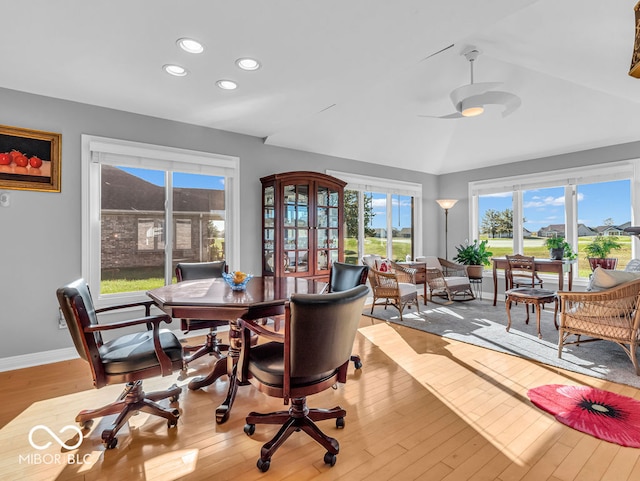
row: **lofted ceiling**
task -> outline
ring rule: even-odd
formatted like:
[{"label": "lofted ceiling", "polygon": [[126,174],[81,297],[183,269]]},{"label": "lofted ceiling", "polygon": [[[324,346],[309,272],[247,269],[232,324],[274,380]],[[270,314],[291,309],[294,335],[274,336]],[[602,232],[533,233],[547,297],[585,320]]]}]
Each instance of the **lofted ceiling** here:
[{"label": "lofted ceiling", "polygon": [[[21,1],[0,0],[3,26],[0,30],[0,87],[59,98],[260,137],[267,144],[439,174],[640,140],[640,80],[628,76],[634,38],[634,7],[638,0],[390,0],[199,0]],[[490,108],[480,117],[456,119],[427,118],[420,115],[442,116],[455,111],[448,94],[455,88],[469,83],[469,65],[460,52],[473,45],[482,52],[474,65],[475,82],[503,82],[499,89],[518,94],[523,105],[504,119],[499,108]],[[186,54],[175,45],[180,37],[196,38],[206,46],[203,55]],[[246,55],[261,60],[262,68],[253,72],[240,71],[234,61]],[[171,77],[161,69],[167,63],[178,63],[189,70],[187,77]],[[218,79],[233,79],[240,85],[236,91],[222,91],[214,85]]]}]

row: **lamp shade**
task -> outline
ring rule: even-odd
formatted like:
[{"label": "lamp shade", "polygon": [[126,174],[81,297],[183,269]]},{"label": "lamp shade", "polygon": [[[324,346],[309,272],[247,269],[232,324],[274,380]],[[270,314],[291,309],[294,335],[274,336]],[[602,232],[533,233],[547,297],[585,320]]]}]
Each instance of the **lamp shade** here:
[{"label": "lamp shade", "polygon": [[440,199],[435,201],[444,209],[449,209],[453,207],[457,202],[459,200],[453,199]]}]

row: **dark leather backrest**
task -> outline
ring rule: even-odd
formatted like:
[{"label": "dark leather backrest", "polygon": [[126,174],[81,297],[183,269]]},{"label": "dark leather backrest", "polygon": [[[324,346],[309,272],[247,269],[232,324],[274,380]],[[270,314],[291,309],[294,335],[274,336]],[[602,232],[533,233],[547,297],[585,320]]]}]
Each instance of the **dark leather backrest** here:
[{"label": "dark leather backrest", "polygon": [[61,288],[57,289],[57,294],[58,302],[67,324],[68,329],[71,335],[76,349],[81,358],[90,362],[94,362],[91,358],[91,349],[96,350],[102,343],[102,339],[99,333],[89,334],[84,334],[84,328],[91,325],[97,324],[98,322],[89,287],[84,279],[79,279]]},{"label": "dark leather backrest", "polygon": [[189,263],[178,263],[175,270],[178,282],[190,280],[195,280],[211,278],[221,278],[223,273],[227,269],[225,260],[220,261]]},{"label": "dark leather backrest", "polygon": [[368,290],[367,286],[361,285],[348,290],[325,294],[293,294],[290,299],[291,320],[290,329],[290,356],[292,377],[311,376],[336,369],[349,360]]},{"label": "dark leather backrest", "polygon": [[331,266],[329,286],[329,292],[338,292],[350,289],[359,285],[366,283],[368,271],[369,269],[367,265],[357,265],[335,262]]}]

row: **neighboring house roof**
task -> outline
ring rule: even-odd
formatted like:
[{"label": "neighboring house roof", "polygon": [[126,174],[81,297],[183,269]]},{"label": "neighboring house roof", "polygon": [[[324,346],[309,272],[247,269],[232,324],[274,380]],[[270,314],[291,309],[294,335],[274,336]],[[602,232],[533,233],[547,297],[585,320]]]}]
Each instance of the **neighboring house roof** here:
[{"label": "neighboring house roof", "polygon": [[[102,184],[110,187],[102,190],[102,207],[107,210],[164,211],[164,187],[153,184],[113,166],[102,165]],[[173,211],[178,212],[207,212],[224,210],[224,190],[189,188],[175,188]]]}]

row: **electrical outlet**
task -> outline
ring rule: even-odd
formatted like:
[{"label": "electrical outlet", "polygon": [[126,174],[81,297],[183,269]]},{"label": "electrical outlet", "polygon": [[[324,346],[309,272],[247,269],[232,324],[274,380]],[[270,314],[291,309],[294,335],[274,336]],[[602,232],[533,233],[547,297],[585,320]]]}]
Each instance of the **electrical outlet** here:
[{"label": "electrical outlet", "polygon": [[58,328],[62,330],[62,329],[66,329],[68,328],[65,317],[64,316],[60,308],[58,311]]}]

